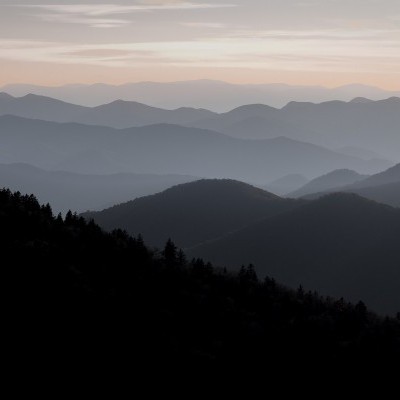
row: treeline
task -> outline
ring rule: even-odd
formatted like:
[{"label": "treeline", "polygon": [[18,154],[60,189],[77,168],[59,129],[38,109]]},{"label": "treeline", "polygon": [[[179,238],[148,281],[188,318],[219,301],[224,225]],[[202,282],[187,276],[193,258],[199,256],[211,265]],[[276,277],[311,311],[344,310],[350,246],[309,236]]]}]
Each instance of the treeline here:
[{"label": "treeline", "polygon": [[24,356],[72,357],[91,360],[124,359],[136,363],[142,360],[161,363],[192,362],[219,365],[245,365],[249,363],[286,363],[296,361],[366,364],[397,361],[400,355],[400,318],[385,318],[370,313],[362,302],[352,305],[343,300],[324,298],[315,293],[285,288],[271,279],[259,280],[252,265],[244,266],[238,274],[231,274],[199,259],[189,260],[170,240],[159,253],[146,247],[141,237],[134,238],[120,230],[104,233],[97,225],[69,212],[65,218],[54,216],[49,205],[41,206],[34,196],[26,196],[3,189],[0,193],[0,247],[2,258],[3,291],[6,295],[5,309],[10,340],[17,341],[16,351]]}]

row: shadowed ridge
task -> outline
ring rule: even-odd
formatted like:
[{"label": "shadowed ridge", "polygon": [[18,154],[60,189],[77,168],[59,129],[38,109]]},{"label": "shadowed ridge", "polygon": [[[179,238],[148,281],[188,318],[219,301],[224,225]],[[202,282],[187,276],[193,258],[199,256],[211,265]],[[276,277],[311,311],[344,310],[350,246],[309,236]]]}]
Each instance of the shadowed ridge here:
[{"label": "shadowed ridge", "polygon": [[283,199],[273,194],[247,184],[233,180],[209,180],[205,179],[175,186],[160,193],[121,204],[99,212],[82,214],[87,220],[92,218],[104,228],[110,230],[118,227],[125,229],[132,234],[142,234],[149,244],[160,246],[170,237],[181,247],[190,247],[211,240],[242,228],[256,221],[299,206],[302,202]]},{"label": "shadowed ridge", "polygon": [[[316,187],[310,189],[307,194],[299,194],[305,199],[316,199],[330,192],[347,192],[359,194],[359,195],[378,202],[396,207],[400,207],[400,164],[398,164],[380,173],[379,173],[360,180],[352,184],[332,187],[328,190],[316,190]],[[295,192],[289,195],[294,198],[299,192]],[[303,188],[304,191],[308,188]]]},{"label": "shadowed ridge", "polygon": [[278,109],[264,104],[247,104],[249,105],[245,105],[235,108],[228,112],[223,115],[227,115],[226,116],[233,114],[239,113],[243,115],[244,116],[255,115],[259,115],[265,113],[265,112],[278,111]]},{"label": "shadowed ridge", "polygon": [[379,184],[384,184],[398,182],[400,181],[400,163],[380,173],[373,175],[370,177],[362,181],[362,186],[371,186]]},{"label": "shadowed ridge", "polygon": [[241,264],[254,263],[259,274],[272,276],[286,284],[296,287],[301,284],[308,288],[315,288],[324,294],[341,297],[346,297],[354,301],[363,300],[373,309],[386,313],[396,313],[400,308],[400,254],[398,250],[398,238],[400,234],[400,210],[365,199],[355,194],[347,193],[334,193],[291,210],[271,217],[212,242],[204,244],[190,251],[190,256],[201,256],[219,265],[239,268]]},{"label": "shadowed ridge", "polygon": [[375,102],[373,100],[363,97],[357,97],[353,99],[348,103],[363,104]]},{"label": "shadowed ridge", "polygon": [[299,189],[288,194],[288,197],[293,197],[295,198],[305,196],[314,193],[323,192],[332,189],[362,181],[368,176],[362,175],[353,170],[345,169],[339,169],[333,171],[329,173],[316,178],[307,183]]},{"label": "shadowed ridge", "polygon": [[99,106],[94,107],[92,110],[115,110],[123,112],[127,110],[140,111],[167,111],[160,108],[155,107],[144,104],[139,102],[133,101],[128,101],[119,99]]},{"label": "shadowed ridge", "polygon": [[211,196],[215,198],[221,196],[227,200],[233,195],[240,196],[247,196],[257,198],[257,197],[270,200],[277,200],[281,198],[279,196],[243,182],[231,179],[202,179],[193,182],[177,185],[163,192],[165,196],[170,195],[174,195],[179,192],[183,194],[185,193],[195,192],[200,195],[206,197]]}]

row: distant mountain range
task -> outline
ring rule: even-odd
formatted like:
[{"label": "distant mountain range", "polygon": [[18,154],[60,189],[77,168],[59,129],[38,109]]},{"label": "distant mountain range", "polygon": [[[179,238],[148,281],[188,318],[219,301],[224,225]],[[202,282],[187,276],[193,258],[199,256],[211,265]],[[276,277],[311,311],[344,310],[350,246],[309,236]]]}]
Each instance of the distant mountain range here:
[{"label": "distant mountain range", "polygon": [[3,115],[0,119],[0,161],[4,158],[6,163],[27,163],[44,169],[93,174],[107,174],[124,172],[154,174],[174,174],[216,178],[229,178],[261,184],[296,171],[306,176],[320,175],[339,168],[355,169],[361,173],[371,174],[388,167],[388,162],[376,163],[337,153],[322,147],[286,138],[277,138],[265,140],[246,140],[233,138],[213,131],[165,124],[119,130],[113,128],[83,125],[74,123],[63,124]]},{"label": "distant mountain range", "polygon": [[[400,124],[400,98],[394,97],[380,101],[354,102],[331,101],[319,104],[292,102],[281,109],[277,109],[263,105],[247,105],[205,120],[198,121],[194,126],[218,131],[235,137],[256,139],[283,136],[319,145],[333,149],[344,148],[343,153],[349,154],[349,148],[353,150],[353,155],[364,159],[366,153],[378,153],[386,158],[396,160],[400,159],[400,137],[398,133]],[[360,146],[364,148],[364,151],[357,150]],[[368,159],[376,158],[372,154]]]},{"label": "distant mountain range", "polygon": [[[357,84],[343,86],[332,89],[318,86],[294,86],[283,84],[267,84],[241,85],[209,80],[198,80],[166,83],[148,82],[132,83],[116,86],[104,84],[86,85],[70,85],[59,87],[48,87],[20,84],[4,86],[1,90],[16,96],[23,96],[30,93],[47,96],[72,103],[89,106],[96,106],[118,100],[136,101],[158,107],[170,109],[183,107],[204,108],[220,112],[225,112],[231,109],[247,104],[261,103],[277,107],[282,107],[291,101],[310,102],[321,102],[335,100],[349,101],[358,97],[379,100],[394,96],[400,96],[400,92],[392,92],[369,86]],[[356,102],[364,102],[360,98]]]},{"label": "distant mountain range", "polygon": [[288,195],[288,197],[303,197],[309,199],[315,199],[332,192],[351,192],[375,201],[396,207],[400,207],[400,164],[382,172],[371,176],[360,179],[361,176],[353,171],[334,171],[331,173],[315,179],[300,189]]},{"label": "distant mountain range", "polygon": [[274,138],[282,136],[330,148],[347,155],[367,160],[382,159],[397,160],[400,156],[400,139],[398,133],[400,122],[400,98],[395,97],[379,101],[353,101],[349,102],[335,101],[318,104],[292,102],[281,109],[259,104],[248,105],[237,108],[225,113],[219,114],[203,109],[183,108],[172,110],[161,109],[134,102],[118,101],[92,108],[79,106],[32,94],[17,99],[5,93],[0,95],[0,115],[14,115],[20,117],[66,123],[71,122],[120,128],[126,128],[165,123],[216,131],[231,136],[244,139],[261,139]]},{"label": "distant mountain range", "polygon": [[59,171],[48,171],[25,164],[0,164],[0,187],[6,187],[22,193],[36,193],[38,199],[44,204],[50,203],[55,213],[65,213],[69,210],[80,212],[91,210],[100,210],[113,205],[136,198],[160,192],[172,186],[198,179],[194,177],[179,175],[122,174],[102,175],[90,175]]},{"label": "distant mountain range", "polygon": [[187,184],[179,185],[160,193],[115,206],[100,212],[81,214],[88,220],[93,219],[101,226],[109,231],[118,228],[126,229],[132,235],[142,234],[146,242],[150,245],[161,247],[171,237],[179,247],[189,247],[218,238],[230,232],[235,231],[259,220],[294,208],[302,205],[304,201],[286,200],[242,182],[230,180],[201,180]]},{"label": "distant mountain range", "polygon": [[375,186],[379,185],[395,183],[400,181],[400,164],[398,164],[386,170],[373,175],[361,181],[353,186],[358,188]]},{"label": "distant mountain range", "polygon": [[298,198],[313,193],[330,191],[331,190],[343,186],[352,184],[364,180],[369,176],[359,174],[354,171],[346,169],[340,169],[331,172],[322,176],[316,178],[307,183],[300,188],[288,194],[288,197]]},{"label": "distant mountain range", "polygon": [[91,108],[68,103],[48,97],[40,96],[29,94],[23,97],[13,97],[5,93],[0,93],[0,115],[12,115],[22,117],[62,123],[72,122],[91,125],[99,125],[117,128],[125,128],[163,123],[183,125],[189,125],[193,124],[199,120],[209,118],[217,114],[207,110],[186,108],[182,108],[174,110],[169,110],[152,107],[141,103],[118,100],[111,103]]}]

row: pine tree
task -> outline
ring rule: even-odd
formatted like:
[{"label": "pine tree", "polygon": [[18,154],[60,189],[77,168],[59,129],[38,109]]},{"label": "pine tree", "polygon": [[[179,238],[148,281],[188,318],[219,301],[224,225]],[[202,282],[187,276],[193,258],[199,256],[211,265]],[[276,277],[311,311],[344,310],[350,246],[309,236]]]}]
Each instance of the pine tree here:
[{"label": "pine tree", "polygon": [[301,284],[298,288],[297,292],[297,296],[301,299],[304,298],[304,289],[302,285]]},{"label": "pine tree", "polygon": [[177,257],[177,262],[179,266],[185,266],[187,261],[186,262],[186,257],[182,249],[181,248],[178,252]]},{"label": "pine tree", "polygon": [[174,266],[177,262],[178,257],[177,254],[178,251],[176,246],[171,239],[168,239],[168,240],[162,253],[166,266],[170,266],[168,267]]}]

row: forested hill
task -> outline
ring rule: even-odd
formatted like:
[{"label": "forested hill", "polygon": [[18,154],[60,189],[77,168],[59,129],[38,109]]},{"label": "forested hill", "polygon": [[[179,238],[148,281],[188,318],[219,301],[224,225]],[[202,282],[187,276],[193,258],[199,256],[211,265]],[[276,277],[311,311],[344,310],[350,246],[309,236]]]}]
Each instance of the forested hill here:
[{"label": "forested hill", "polygon": [[121,228],[133,235],[142,234],[148,245],[160,247],[170,238],[181,247],[188,248],[220,237],[245,227],[262,219],[291,210],[304,204],[303,200],[284,199],[263,190],[242,182],[226,179],[205,179],[175,186],[155,195],[147,196],[114,206],[99,212],[88,212],[81,215],[88,220],[92,219],[104,229],[110,231],[116,228]]},{"label": "forested hill", "polygon": [[86,356],[92,361],[121,358],[137,364],[142,359],[153,362],[191,362],[230,366],[263,365],[279,362],[286,364],[301,360],[312,362],[334,362],[370,365],[398,360],[400,353],[400,320],[384,319],[368,312],[363,304],[352,305],[343,300],[327,299],[301,289],[294,291],[284,288],[271,279],[259,282],[252,266],[243,268],[238,275],[231,275],[199,260],[187,261],[170,241],[159,255],[151,253],[139,238],[133,238],[120,231],[105,233],[97,226],[69,213],[65,219],[53,216],[50,206],[40,206],[34,196],[26,196],[3,189],[0,193],[0,247],[4,282],[6,330],[14,346],[14,358],[35,356],[42,361],[48,353],[57,359],[67,356],[77,361]]}]

